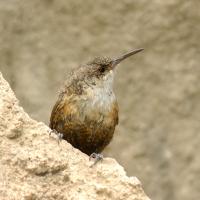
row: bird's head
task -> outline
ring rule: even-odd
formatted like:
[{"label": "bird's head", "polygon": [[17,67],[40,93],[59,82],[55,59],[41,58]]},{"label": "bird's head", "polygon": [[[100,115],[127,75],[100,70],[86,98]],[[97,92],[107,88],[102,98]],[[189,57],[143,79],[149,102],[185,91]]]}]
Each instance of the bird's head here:
[{"label": "bird's head", "polygon": [[87,74],[89,79],[100,79],[106,80],[110,78],[108,77],[113,77],[113,71],[118,64],[122,61],[131,56],[142,51],[143,49],[141,48],[139,49],[133,50],[116,58],[113,59],[108,57],[97,57],[92,60],[91,61],[87,63],[88,68],[87,69]]}]

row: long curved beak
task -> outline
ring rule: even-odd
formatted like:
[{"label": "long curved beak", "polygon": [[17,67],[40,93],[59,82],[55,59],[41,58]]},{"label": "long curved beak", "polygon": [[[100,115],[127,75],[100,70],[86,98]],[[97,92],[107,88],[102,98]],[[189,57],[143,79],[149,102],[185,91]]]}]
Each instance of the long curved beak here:
[{"label": "long curved beak", "polygon": [[131,56],[144,50],[145,49],[141,48],[139,49],[133,50],[121,56],[120,56],[113,60],[112,64],[112,68],[113,68],[117,65],[122,61]]}]

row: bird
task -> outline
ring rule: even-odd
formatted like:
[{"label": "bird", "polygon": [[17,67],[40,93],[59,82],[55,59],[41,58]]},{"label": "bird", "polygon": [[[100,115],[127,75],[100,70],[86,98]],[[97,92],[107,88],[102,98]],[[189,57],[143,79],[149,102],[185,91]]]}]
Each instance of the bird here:
[{"label": "bird", "polygon": [[115,94],[113,90],[114,72],[119,63],[129,57],[137,53],[141,52],[143,48],[132,50],[116,58],[112,58],[103,56],[94,58],[87,63],[80,66],[72,71],[69,75],[59,93],[58,99],[53,108],[51,113],[49,126],[52,130],[61,135],[62,139],[66,140],[74,147],[93,158],[99,160],[103,159],[101,153],[110,142],[112,140],[116,125],[118,124],[118,103]]}]

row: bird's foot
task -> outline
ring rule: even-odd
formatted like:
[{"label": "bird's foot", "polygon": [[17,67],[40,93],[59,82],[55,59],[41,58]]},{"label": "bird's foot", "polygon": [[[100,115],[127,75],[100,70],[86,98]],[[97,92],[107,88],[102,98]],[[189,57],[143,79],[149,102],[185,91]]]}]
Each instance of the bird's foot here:
[{"label": "bird's foot", "polygon": [[50,129],[49,131],[49,135],[50,137],[52,133],[56,134],[56,135],[58,139],[58,143],[59,145],[62,140],[63,138],[63,133],[56,132],[58,131],[54,129]]},{"label": "bird's foot", "polygon": [[93,159],[94,161],[94,163],[89,167],[92,167],[98,163],[98,162],[103,160],[103,155],[98,153],[93,153],[89,156],[89,160]]}]

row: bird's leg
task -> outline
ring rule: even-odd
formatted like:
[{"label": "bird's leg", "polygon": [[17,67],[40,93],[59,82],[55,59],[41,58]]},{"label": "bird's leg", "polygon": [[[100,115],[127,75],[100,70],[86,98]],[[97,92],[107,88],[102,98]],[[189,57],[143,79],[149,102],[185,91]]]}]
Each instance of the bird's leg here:
[{"label": "bird's leg", "polygon": [[52,133],[56,134],[56,135],[58,138],[58,144],[62,141],[63,137],[63,133],[57,132],[58,131],[54,129],[50,129],[49,131],[49,135],[50,137]]},{"label": "bird's leg", "polygon": [[98,153],[93,153],[89,156],[89,160],[94,159],[94,163],[89,167],[92,167],[98,163],[98,162],[103,160],[103,155]]}]

